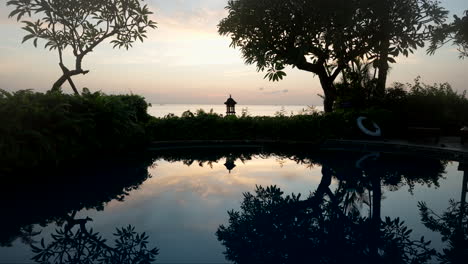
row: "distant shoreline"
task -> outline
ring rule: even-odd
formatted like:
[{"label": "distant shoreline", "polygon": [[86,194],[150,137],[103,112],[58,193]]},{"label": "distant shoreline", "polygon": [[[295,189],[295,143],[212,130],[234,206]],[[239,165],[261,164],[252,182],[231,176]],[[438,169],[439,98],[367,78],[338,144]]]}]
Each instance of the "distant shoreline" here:
[{"label": "distant shoreline", "polygon": [[[311,107],[317,111],[323,111],[323,106],[292,105],[246,105],[238,104],[236,107],[236,115],[241,116],[245,111],[250,116],[274,116],[280,113],[288,116],[291,115],[297,115],[307,111],[311,111]],[[161,118],[169,114],[173,114],[177,116],[181,116],[183,112],[188,111],[195,112],[201,109],[207,112],[213,111],[215,113],[224,115],[226,111],[226,106],[222,104],[210,105],[212,104],[152,104],[148,109],[148,113],[152,116]]]}]

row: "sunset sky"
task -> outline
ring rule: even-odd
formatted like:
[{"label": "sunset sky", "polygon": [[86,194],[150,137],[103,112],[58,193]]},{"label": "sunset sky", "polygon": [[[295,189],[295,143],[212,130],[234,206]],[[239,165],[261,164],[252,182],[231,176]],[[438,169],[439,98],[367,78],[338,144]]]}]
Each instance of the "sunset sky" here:
[{"label": "sunset sky", "polygon": [[[322,93],[318,80],[313,74],[295,69],[287,69],[288,76],[282,81],[273,83],[263,79],[264,73],[257,73],[255,65],[244,65],[240,51],[229,47],[230,39],[217,34],[217,23],[228,14],[224,9],[228,0],[146,0],[154,14],[152,18],[158,23],[158,28],[150,32],[144,43],[138,43],[129,51],[113,49],[109,43],[103,43],[85,58],[83,68],[91,71],[88,75],[75,78],[78,87],[87,87],[93,91],[100,90],[107,93],[128,93],[141,94],[153,103],[212,104],[221,104],[230,93],[241,104],[281,104],[322,105],[321,99],[317,94]],[[11,91],[23,89],[47,90],[60,75],[56,51],[50,52],[42,48],[43,44],[38,48],[34,48],[31,42],[20,44],[24,33],[16,19],[7,19],[11,8],[6,6],[6,0],[0,0],[0,88]],[[398,63],[392,65],[389,81],[409,82],[419,75],[425,83],[448,82],[457,90],[462,91],[468,88],[468,59],[460,60],[455,47],[448,45],[432,56],[427,56],[423,48],[408,58],[399,58]],[[442,0],[442,5],[451,11],[450,17],[454,14],[461,15],[468,7],[467,0]],[[70,86],[66,85],[64,90],[69,92]]]}]

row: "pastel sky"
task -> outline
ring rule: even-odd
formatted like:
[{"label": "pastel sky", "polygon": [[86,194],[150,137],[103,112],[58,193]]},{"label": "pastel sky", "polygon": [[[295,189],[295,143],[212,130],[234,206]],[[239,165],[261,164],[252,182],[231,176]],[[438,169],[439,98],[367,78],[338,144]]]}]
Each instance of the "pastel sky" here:
[{"label": "pastel sky", "polygon": [[[109,94],[122,93],[141,94],[153,103],[212,104],[221,104],[230,93],[241,104],[275,104],[322,105],[321,98],[317,95],[322,93],[318,79],[313,74],[295,69],[287,69],[288,76],[282,81],[273,83],[263,79],[264,73],[258,73],[254,65],[244,65],[240,51],[229,47],[230,40],[217,34],[217,24],[227,13],[224,8],[228,0],[146,0],[154,14],[153,18],[158,24],[158,28],[150,32],[144,43],[138,43],[129,51],[113,49],[109,43],[103,43],[84,59],[84,68],[92,71],[88,75],[75,78],[78,87],[87,87],[93,91],[100,90]],[[6,6],[6,0],[0,0],[0,89],[12,91],[23,89],[46,91],[60,75],[56,52],[50,52],[42,48],[34,48],[31,42],[20,44],[24,33],[19,23],[7,17],[11,8]],[[389,81],[409,82],[419,75],[425,83],[448,82],[459,92],[468,88],[468,59],[460,60],[455,47],[448,45],[432,56],[426,55],[423,48],[408,58],[399,58],[398,63],[392,65]],[[461,15],[468,7],[467,0],[442,0],[442,5],[451,11],[451,15]],[[65,91],[70,90],[67,84]]]}]

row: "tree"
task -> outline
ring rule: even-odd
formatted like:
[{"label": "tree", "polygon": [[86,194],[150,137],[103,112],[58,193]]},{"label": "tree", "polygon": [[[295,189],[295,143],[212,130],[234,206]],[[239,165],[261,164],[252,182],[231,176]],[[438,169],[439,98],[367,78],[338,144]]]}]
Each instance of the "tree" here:
[{"label": "tree", "polygon": [[[228,211],[229,221],[228,225],[220,225],[216,233],[218,239],[226,249],[223,253],[228,261],[240,264],[247,263],[428,263],[436,251],[430,247],[430,241],[425,241],[424,237],[414,240],[410,229],[398,217],[393,219],[387,216],[383,222],[379,217],[374,217],[378,225],[376,230],[372,225],[372,219],[360,215],[359,210],[345,212],[341,195],[332,192],[322,178],[320,188],[305,200],[301,200],[299,195],[285,195],[276,185],[265,188],[257,186],[255,194],[245,193],[239,211]],[[319,190],[323,186],[325,193]]]},{"label": "tree", "polygon": [[[7,5],[14,6],[14,10],[10,13],[9,17],[15,17],[19,22],[24,16],[31,19],[21,21],[26,25],[22,28],[28,33],[23,39],[23,43],[31,39],[36,48],[39,38],[46,41],[45,48],[58,51],[59,65],[62,71],[62,75],[53,85],[52,90],[59,90],[64,83],[68,81],[75,94],[79,94],[77,89],[71,77],[77,75],[90,73],[82,68],[83,58],[94,50],[94,48],[108,38],[114,47],[129,49],[135,41],[146,38],[147,28],[156,28],[156,23],[148,18],[151,13],[147,5],[142,5],[143,0],[14,0],[8,0]],[[74,69],[70,70],[64,63],[64,54],[67,48],[71,48],[75,61]],[[39,16],[38,21],[33,20],[35,16]]]},{"label": "tree", "polygon": [[440,25],[434,32],[432,36],[431,43],[428,52],[432,54],[439,48],[448,42],[452,41],[457,46],[460,53],[460,58],[468,57],[468,10],[464,11],[465,16],[461,18],[455,15],[454,16],[454,20],[452,23]]},{"label": "tree", "polygon": [[55,230],[51,237],[51,242],[46,244],[43,237],[39,243],[31,243],[30,245],[33,253],[36,254],[31,258],[38,263],[56,263],[60,264],[73,263],[138,263],[153,263],[159,253],[158,247],[150,248],[147,246],[149,236],[144,233],[139,234],[135,231],[135,227],[129,225],[120,229],[116,228],[114,245],[109,246],[107,240],[102,237],[99,233],[87,228],[86,224],[93,219],[88,217],[84,219],[75,219],[76,211],[73,211],[66,219],[65,223],[58,224],[62,227]]},{"label": "tree", "polygon": [[389,63],[396,63],[395,58],[402,54],[407,57],[409,53],[413,53],[418,47],[424,47],[426,41],[430,41],[432,33],[436,26],[442,24],[445,20],[448,12],[439,5],[439,1],[435,0],[363,0],[370,10],[365,14],[370,14],[370,21],[369,25],[374,31],[372,32],[371,51],[368,55],[368,59],[374,62],[374,66],[379,69],[376,87],[377,96],[383,96],[385,92]]},{"label": "tree", "polygon": [[377,95],[384,95],[389,66],[388,63],[396,63],[395,58],[402,54],[406,56],[419,47],[423,47],[425,41],[429,40],[433,26],[443,22],[447,13],[436,0],[354,0],[350,1],[336,0],[292,0],[288,1],[274,0],[255,1],[251,0],[229,0],[227,8],[230,14],[219,23],[219,34],[231,36],[232,41],[231,46],[241,48],[246,64],[256,64],[259,71],[268,70],[266,77],[274,81],[282,79],[285,75],[283,69],[286,64],[318,75],[325,97],[324,104],[326,112],[331,112],[336,96],[336,88],[333,83],[342,70],[348,67],[352,60],[360,58],[373,63],[374,67],[379,69],[376,87]]},{"label": "tree", "polygon": [[465,263],[468,256],[468,234],[466,231],[468,228],[468,205],[462,201],[458,202],[450,199],[448,208],[441,216],[429,208],[425,202],[418,202],[418,205],[422,223],[430,230],[440,233],[443,242],[446,242],[446,246],[441,252],[437,254],[437,259],[442,263]]},{"label": "tree", "polygon": [[231,37],[231,47],[239,47],[243,54],[246,64],[256,64],[258,72],[268,69],[267,77],[271,80],[278,81],[286,75],[283,70],[286,65],[316,74],[319,78],[324,94],[324,104],[326,113],[332,111],[333,105],[336,98],[336,90],[333,83],[340,73],[347,65],[349,61],[368,52],[371,33],[367,18],[369,9],[363,8],[360,1],[356,0],[347,1],[343,0],[292,0],[288,1],[280,0],[229,0],[227,8],[229,15],[218,24],[220,35],[227,35]]}]

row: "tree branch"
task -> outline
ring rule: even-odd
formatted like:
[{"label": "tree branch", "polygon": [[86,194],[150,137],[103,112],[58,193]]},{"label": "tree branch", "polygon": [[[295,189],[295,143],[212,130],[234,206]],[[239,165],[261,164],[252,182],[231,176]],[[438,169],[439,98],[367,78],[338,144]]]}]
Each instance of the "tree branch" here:
[{"label": "tree branch", "polygon": [[321,65],[317,63],[314,64],[314,63],[307,62],[307,60],[305,56],[301,56],[295,63],[295,64],[298,69],[310,72],[317,74],[320,74],[323,70],[323,65]]}]

